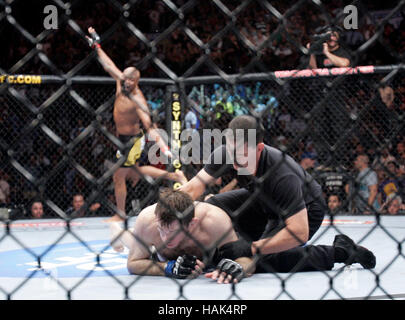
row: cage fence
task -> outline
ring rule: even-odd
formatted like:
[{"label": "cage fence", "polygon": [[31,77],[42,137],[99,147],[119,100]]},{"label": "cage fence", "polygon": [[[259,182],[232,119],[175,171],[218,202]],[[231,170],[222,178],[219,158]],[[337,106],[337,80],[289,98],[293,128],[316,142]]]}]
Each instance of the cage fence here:
[{"label": "cage fence", "polygon": [[[359,8],[362,17],[357,42],[350,38],[356,33],[345,32],[350,41],[350,67],[308,68],[309,49],[305,46],[319,24],[340,24],[345,15],[330,3],[318,1],[194,1],[157,1],[155,5],[145,1],[52,1],[58,12],[58,28],[54,30],[43,29],[42,21],[32,21],[22,9],[22,1],[1,1],[0,27],[14,45],[1,57],[0,103],[2,107],[1,132],[1,178],[9,183],[10,190],[3,204],[1,242],[11,238],[25,247],[11,227],[16,220],[32,218],[29,206],[36,198],[44,203],[45,218],[63,219],[67,222],[66,233],[71,233],[96,256],[105,253],[106,247],[97,253],[69,228],[76,218],[110,216],[116,212],[113,181],[115,152],[123,146],[116,137],[113,116],[116,82],[107,76],[86,41],[87,27],[93,25],[100,34],[102,46],[120,69],[133,64],[141,71],[140,87],[147,101],[151,119],[155,125],[169,133],[169,143],[173,149],[183,130],[187,132],[190,119],[197,119],[194,131],[198,134],[201,152],[198,159],[177,166],[190,180],[201,170],[214,146],[212,139],[202,139],[204,130],[225,130],[232,119],[238,115],[249,114],[261,120],[265,129],[264,142],[281,150],[298,162],[312,160],[307,170],[322,187],[325,201],[332,195],[339,195],[340,205],[329,213],[332,229],[334,218],[341,215],[368,215],[376,217],[376,227],[389,234],[379,216],[392,213],[388,208],[394,199],[390,194],[404,198],[405,152],[403,148],[405,91],[401,29],[389,30],[394,23],[401,24],[405,1],[390,2],[383,18],[379,18],[365,1],[346,2]],[[136,216],[141,210],[157,201],[160,187],[173,185],[163,180],[154,181],[144,177],[134,186],[127,182],[128,195],[125,208],[128,216]],[[358,155],[368,155],[370,167],[378,178],[378,204],[370,206],[359,188],[354,162]],[[205,196],[222,192],[227,188],[236,188],[230,176],[224,175],[206,190]],[[79,193],[84,196],[84,211],[76,211],[71,209],[73,196]],[[402,259],[401,245],[405,241],[392,236],[394,246],[400,248],[391,263]],[[24,247],[39,263],[55,247],[55,242],[41,256]],[[39,15],[48,1],[40,1],[29,7]],[[149,141],[139,164],[150,164],[146,153],[153,144]],[[180,118],[173,119],[174,100],[178,102]],[[176,170],[172,165],[156,164],[160,169]],[[378,282],[379,274],[373,272],[377,288],[386,292]],[[79,283],[69,289],[61,284],[69,297]],[[178,283],[180,299],[187,283]],[[0,289],[10,299],[20,286],[10,292]],[[295,296],[282,286],[280,295]],[[401,215],[405,211],[399,206],[394,214]],[[301,21],[305,11],[312,19]],[[231,298],[239,297],[233,288]],[[130,285],[137,287],[138,277]],[[35,276],[34,271],[23,283]]]}]

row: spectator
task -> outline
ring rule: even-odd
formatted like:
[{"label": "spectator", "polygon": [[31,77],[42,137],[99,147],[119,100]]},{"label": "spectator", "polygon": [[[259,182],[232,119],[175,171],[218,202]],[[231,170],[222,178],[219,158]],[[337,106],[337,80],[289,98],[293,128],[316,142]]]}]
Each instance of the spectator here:
[{"label": "spectator", "polygon": [[373,162],[372,167],[376,169],[376,170],[382,168],[382,167],[386,167],[388,163],[396,160],[394,156],[390,153],[389,148],[385,147],[386,148],[382,149],[380,156],[376,157]]},{"label": "spectator", "polygon": [[331,213],[336,214],[340,212],[342,208],[342,203],[340,198],[338,194],[330,194],[328,197],[328,207]]},{"label": "spectator", "polygon": [[358,30],[354,29],[346,31],[346,36],[345,38],[347,46],[348,44],[351,48],[355,49],[356,48],[365,42],[365,36],[361,31],[363,30],[357,29]]},{"label": "spectator", "polygon": [[281,59],[283,59],[293,54],[293,52],[290,46],[284,38],[282,41],[277,47],[274,52],[275,55]]},{"label": "spectator", "polygon": [[386,170],[389,172],[386,172],[385,178],[379,183],[378,188],[378,201],[381,207],[385,202],[386,202],[388,197],[392,194],[396,194],[398,193],[400,188],[399,186],[399,182],[397,178],[397,172],[399,168],[398,164],[394,161],[390,161],[387,165]]},{"label": "spectator", "polygon": [[400,159],[398,161],[399,168],[398,171],[398,179],[400,187],[401,192],[404,194],[405,194],[405,153],[404,151],[401,155]]},{"label": "spectator", "polygon": [[6,173],[2,170],[0,170],[0,204],[8,204],[10,201],[10,185],[8,182],[9,177],[7,173]]},{"label": "spectator", "polygon": [[161,23],[160,24],[161,13],[162,13],[159,9],[159,8],[155,3],[155,6],[148,12],[149,22],[150,23],[149,28],[149,32],[159,32]]},{"label": "spectator", "polygon": [[399,104],[399,100],[395,96],[394,90],[391,86],[384,84],[378,90],[379,94],[376,94],[376,98],[373,102],[371,110],[369,114],[370,118],[375,126],[381,131],[382,131],[383,135],[387,135],[391,130],[399,124],[398,114]]},{"label": "spectator", "polygon": [[232,32],[229,36],[224,39],[222,47],[223,56],[224,62],[224,71],[229,74],[233,74],[239,72],[240,63],[239,60],[241,58],[242,52],[241,48],[236,37]]},{"label": "spectator", "polygon": [[194,133],[198,128],[198,120],[197,116],[191,107],[187,107],[187,113],[186,113],[184,122],[185,122],[186,129],[192,129]]},{"label": "spectator", "polygon": [[90,215],[94,215],[96,213],[98,214],[101,206],[100,203],[96,202],[89,206],[90,207],[86,210],[84,209],[85,201],[83,194],[77,193],[73,195],[72,202],[72,207],[68,208],[67,212],[66,210],[66,215],[71,216],[75,215],[75,217],[82,217]]},{"label": "spectator", "polygon": [[291,132],[292,132],[294,136],[302,135],[305,131],[307,129],[307,125],[305,120],[303,118],[299,117],[295,117],[291,123]]},{"label": "spectator", "polygon": [[286,105],[282,105],[281,109],[277,112],[276,116],[276,120],[278,124],[279,128],[279,130],[282,130],[282,133],[286,134],[289,130],[290,127],[291,129],[292,116]]},{"label": "spectator", "polygon": [[393,193],[388,196],[386,201],[382,207],[381,209],[381,213],[383,213],[391,215],[395,215],[399,213],[401,211],[405,210],[405,207],[402,201],[402,198],[397,194]]},{"label": "spectator", "polygon": [[358,173],[355,179],[354,188],[346,187],[346,189],[350,197],[353,197],[353,202],[352,213],[361,213],[366,214],[370,213],[373,209],[378,211],[379,205],[377,200],[378,184],[378,180],[376,172],[369,168],[369,159],[367,155],[361,154],[356,157],[354,164],[355,168],[358,172]]},{"label": "spectator", "polygon": [[243,25],[240,30],[241,30],[241,34],[242,34],[253,44],[255,44],[255,40],[256,30],[251,24],[248,18],[246,17],[244,17],[242,21],[243,21],[242,23]]},{"label": "spectator", "polygon": [[389,86],[383,86],[378,89],[382,102],[387,106],[385,107],[389,108],[392,106],[395,97],[393,88]]},{"label": "spectator", "polygon": [[76,126],[71,130],[70,135],[70,139],[73,140],[78,136],[85,130],[85,125],[84,127],[83,120],[79,118],[78,117]]},{"label": "spectator", "polygon": [[316,155],[312,153],[308,152],[304,152],[301,157],[301,159],[300,164],[302,168],[310,173],[311,173],[312,169],[314,169],[316,161]]},{"label": "spectator", "polygon": [[[346,194],[345,190],[345,186],[348,182],[350,177],[347,171],[344,167],[340,166],[327,167],[319,166],[317,169],[317,173],[316,177],[321,183],[323,189],[324,195],[327,199],[331,195],[337,195],[341,201],[345,200],[345,196]],[[347,210],[346,206],[341,210]]]},{"label": "spectator", "polygon": [[398,156],[400,157],[405,154],[405,142],[402,141],[397,144],[396,149]]},{"label": "spectator", "polygon": [[43,205],[42,201],[38,200],[33,200],[30,206],[30,217],[32,218],[39,219],[43,217],[44,216],[44,212]]}]

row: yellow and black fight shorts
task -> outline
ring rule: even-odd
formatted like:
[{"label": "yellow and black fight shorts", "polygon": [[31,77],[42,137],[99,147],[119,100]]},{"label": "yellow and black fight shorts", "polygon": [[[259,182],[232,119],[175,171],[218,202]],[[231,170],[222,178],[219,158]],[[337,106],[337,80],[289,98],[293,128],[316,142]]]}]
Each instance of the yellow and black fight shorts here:
[{"label": "yellow and black fight shorts", "polygon": [[[140,133],[134,136],[124,135],[119,135],[118,138],[122,143],[126,145],[129,141],[133,140],[133,144],[129,151],[126,161],[120,166],[123,167],[131,167],[135,165],[137,161],[141,156],[143,150],[145,146],[145,138],[143,132]],[[123,155],[123,151],[117,150],[116,155],[116,160],[119,160]],[[127,153],[125,152],[124,152],[125,155]]]}]

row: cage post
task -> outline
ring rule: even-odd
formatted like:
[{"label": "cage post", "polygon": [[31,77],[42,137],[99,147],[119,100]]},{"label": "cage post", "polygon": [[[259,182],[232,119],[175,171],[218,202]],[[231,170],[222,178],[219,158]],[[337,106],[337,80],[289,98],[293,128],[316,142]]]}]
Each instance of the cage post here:
[{"label": "cage post", "polygon": [[[166,127],[168,134],[169,139],[168,144],[171,149],[174,159],[170,160],[172,164],[174,171],[178,171],[182,169],[182,164],[180,158],[181,141],[182,121],[184,118],[183,114],[184,110],[180,97],[180,91],[176,85],[171,85],[166,87]],[[174,189],[178,189],[181,185],[178,181],[172,184]]]}]

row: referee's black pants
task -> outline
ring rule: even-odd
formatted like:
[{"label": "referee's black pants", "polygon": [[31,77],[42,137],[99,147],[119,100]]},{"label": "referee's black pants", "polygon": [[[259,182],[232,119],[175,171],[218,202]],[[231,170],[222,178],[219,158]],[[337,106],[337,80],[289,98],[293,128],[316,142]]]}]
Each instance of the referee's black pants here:
[{"label": "referee's black pants", "polygon": [[[225,211],[231,218],[236,232],[242,237],[250,241],[254,241],[274,234],[284,227],[282,220],[271,219],[272,216],[277,218],[277,214],[272,214],[263,210],[263,205],[258,198],[252,197],[251,193],[244,189],[239,189],[212,196],[206,202],[219,207]],[[298,247],[278,253],[265,255],[258,261],[256,272],[291,272],[308,271],[331,270],[334,264],[334,246],[312,245],[307,245]],[[315,201],[307,205],[309,229],[309,241],[321,225],[325,214],[326,203]]]}]

